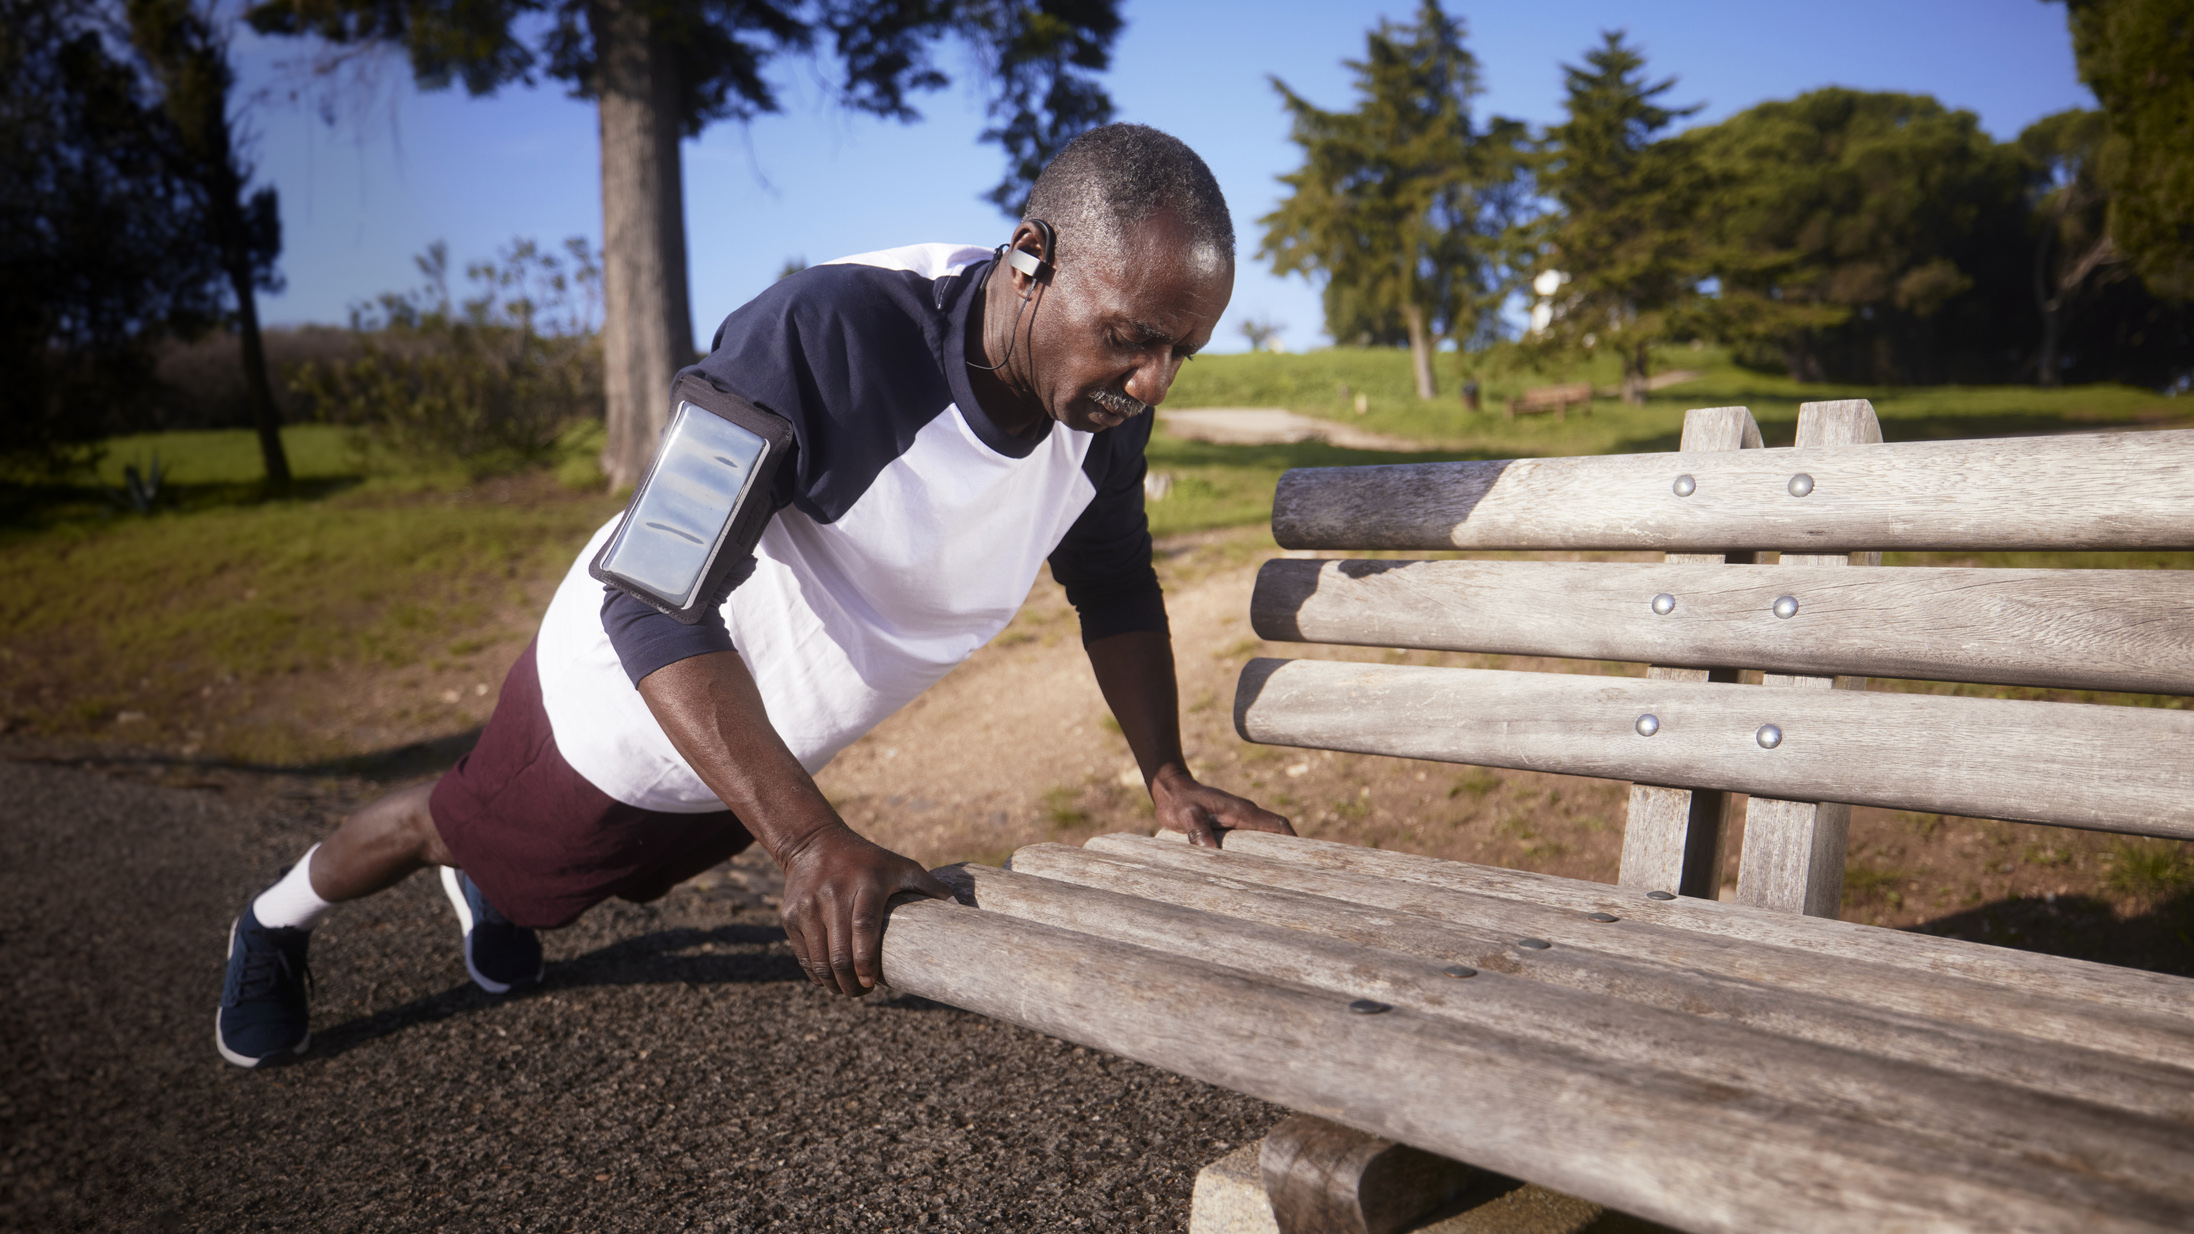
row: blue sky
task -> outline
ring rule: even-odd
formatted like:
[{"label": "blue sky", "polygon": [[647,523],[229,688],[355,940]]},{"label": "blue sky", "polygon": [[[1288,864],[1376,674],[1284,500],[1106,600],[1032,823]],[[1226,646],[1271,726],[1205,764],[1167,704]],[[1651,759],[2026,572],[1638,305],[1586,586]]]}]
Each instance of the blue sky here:
[{"label": "blue sky", "polygon": [[[600,241],[598,146],[593,110],[550,85],[482,98],[413,89],[399,63],[373,106],[333,127],[279,97],[301,44],[251,39],[247,30],[237,48],[244,87],[271,91],[251,112],[260,178],[281,190],[287,291],[262,299],[270,323],[344,322],[350,304],[418,282],[410,258],[441,238],[456,263],[487,256],[517,235],[553,242],[573,233]],[[2031,0],[1699,0],[1691,3],[1585,0],[1450,4],[1485,72],[1481,110],[1544,124],[1560,119],[1561,63],[1576,63],[1603,29],[1626,29],[1656,75],[1679,78],[1668,100],[1705,107],[1690,123],[1710,123],[1758,103],[1829,85],[1923,93],[1976,113],[1987,131],[2006,140],[2036,118],[2094,101],[2077,79],[2062,6]],[[955,85],[918,101],[926,119],[909,127],[837,111],[812,66],[788,60],[776,69],[786,110],[748,125],[718,124],[685,145],[686,203],[696,336],[704,345],[720,318],[768,284],[789,257],[812,260],[921,240],[998,243],[1009,225],[980,195],[1002,174],[1001,152],[975,140],[985,121],[972,64],[947,50]],[[1282,337],[1296,350],[1324,343],[1317,291],[1300,277],[1280,279],[1254,257],[1263,216],[1280,198],[1275,178],[1297,164],[1270,75],[1328,108],[1353,104],[1345,58],[1361,55],[1364,32],[1382,18],[1409,19],[1413,2],[1124,0],[1127,23],[1106,81],[1121,117],[1173,131],[1206,157],[1227,193],[1244,243],[1234,299],[1213,350],[1240,350],[1239,320],[1258,315],[1287,325]]]}]

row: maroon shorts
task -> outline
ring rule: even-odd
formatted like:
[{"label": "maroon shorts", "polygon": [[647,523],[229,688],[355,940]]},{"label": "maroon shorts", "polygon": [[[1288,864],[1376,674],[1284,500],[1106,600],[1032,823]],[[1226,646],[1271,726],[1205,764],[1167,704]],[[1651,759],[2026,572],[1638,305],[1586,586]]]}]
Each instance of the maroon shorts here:
[{"label": "maroon shorts", "polygon": [[506,677],[498,703],[476,747],[438,782],[430,795],[429,812],[445,845],[493,906],[518,925],[541,929],[565,926],[592,906],[612,896],[642,902],[659,898],[676,885],[748,848],[753,837],[730,811],[678,815],[645,810],[612,800],[573,769],[558,752],[542,702],[534,645],[528,644]]}]

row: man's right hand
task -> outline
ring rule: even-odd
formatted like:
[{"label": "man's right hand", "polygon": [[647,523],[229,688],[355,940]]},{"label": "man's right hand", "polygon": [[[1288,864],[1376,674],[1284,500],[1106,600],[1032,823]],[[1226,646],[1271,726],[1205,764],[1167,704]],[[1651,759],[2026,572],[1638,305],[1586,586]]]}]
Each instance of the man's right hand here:
[{"label": "man's right hand", "polygon": [[847,827],[773,728],[752,677],[735,651],[721,651],[674,662],[644,677],[637,688],[675,747],[701,778],[785,869],[786,881],[781,918],[803,969],[821,986],[858,996],[881,978],[880,943],[884,913],[892,896],[905,891],[949,899],[951,892],[916,863],[871,843]]},{"label": "man's right hand", "polygon": [[881,978],[881,936],[885,911],[893,895],[908,891],[938,898],[951,898],[951,891],[914,861],[876,845],[841,824],[822,828],[794,851],[784,854],[785,883],[781,911],[784,928],[803,969],[817,984],[850,996],[862,995]]}]

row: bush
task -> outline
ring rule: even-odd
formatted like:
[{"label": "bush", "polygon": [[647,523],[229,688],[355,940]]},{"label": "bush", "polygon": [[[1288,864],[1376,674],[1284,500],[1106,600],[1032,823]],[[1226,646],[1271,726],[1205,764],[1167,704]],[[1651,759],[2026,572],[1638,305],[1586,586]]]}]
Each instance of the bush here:
[{"label": "bush", "polygon": [[439,242],[415,261],[430,283],[416,292],[384,294],[376,305],[353,310],[357,358],[300,364],[290,386],[319,419],[351,427],[363,452],[383,451],[420,464],[457,464],[476,476],[554,461],[559,437],[580,422],[601,415],[601,360],[596,328],[601,273],[584,239],[566,240],[566,258],[541,250],[531,240],[516,240],[493,262],[473,263],[465,272],[480,294],[453,307],[449,292],[447,249]]},{"label": "bush", "polygon": [[[162,431],[251,427],[253,423],[238,333],[224,327],[194,337],[166,339],[156,351],[155,385],[148,401],[150,419],[144,429]],[[285,425],[311,420],[311,409],[292,385],[298,370],[307,363],[329,364],[358,358],[360,334],[344,326],[309,325],[262,328],[262,342],[278,413]]]}]

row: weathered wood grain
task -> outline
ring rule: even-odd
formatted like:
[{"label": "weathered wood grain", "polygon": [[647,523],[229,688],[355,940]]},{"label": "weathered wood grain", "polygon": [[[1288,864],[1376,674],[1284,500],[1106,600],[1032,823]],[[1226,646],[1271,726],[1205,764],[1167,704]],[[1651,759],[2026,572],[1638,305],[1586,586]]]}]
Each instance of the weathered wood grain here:
[{"label": "weathered wood grain", "polygon": [[[1293,549],[1647,549],[1706,552],[1748,549],[1819,553],[1865,550],[2100,550],[2194,548],[2194,429],[2151,432],[1828,447],[1298,469],[1283,474],[1275,493],[1273,528],[1280,545]],[[1791,495],[1788,483],[1799,472],[1811,476],[1815,486],[1804,498]],[[1697,483],[1690,497],[1678,497],[1671,486],[1686,473]]]},{"label": "weathered wood grain", "polygon": [[[1736,901],[1747,905],[1834,919],[1840,912],[1851,807],[1841,801],[1793,801],[1755,795],[1746,805],[1743,853],[1736,885]],[[1802,404],[1793,445],[1802,448],[1882,443],[1882,435],[1873,409],[1867,399]],[[1768,673],[1761,680],[1765,688],[1865,690],[1865,676]],[[1879,566],[1879,552],[1820,555],[1783,552],[1776,569]],[[1865,778],[1871,769],[1855,764],[1845,768],[1846,779]]]},{"label": "weathered wood grain", "polygon": [[[1222,833],[1224,852],[1274,859],[1315,870],[1353,872],[1585,914],[1600,912],[1699,933],[1860,960],[1914,971],[1995,983],[2072,1001],[2185,1020],[2194,1019],[2194,980],[2088,961],[1845,922],[1804,918],[1727,903],[1689,899],[1657,900],[1630,889],[1549,875],[1301,837],[1235,830]],[[1157,839],[1185,845],[1185,833],[1160,831]]]},{"label": "weathered wood grain", "polygon": [[[1100,836],[1073,856],[1041,845],[1026,849],[1033,873],[1132,891],[1139,884],[1187,895],[1179,883],[1096,863],[1098,855],[1202,878],[1226,879],[1243,895],[1251,887],[1277,888],[1380,911],[1395,937],[1376,945],[1454,957],[1463,948],[1475,967],[1525,974],[1667,1007],[1696,1007],[1700,1014],[1769,1016],[1761,1024],[1788,1035],[1866,1049],[1865,1027],[1825,1028],[1828,1021],[1863,1022],[1820,1002],[1808,1002],[1802,1013],[1821,1017],[1824,1027],[1805,1027],[1801,1015],[1752,998],[1798,991],[1825,1000],[1863,1000],[1870,1009],[1933,1026],[1961,1025],[2050,1047],[2024,1053],[2019,1074],[2036,1075],[2053,1050],[2075,1047],[2173,1068],[2183,1087],[2194,1072],[2194,1020],[2153,1012],[2094,1006],[2039,990],[1931,974],[1822,952],[1787,949],[1672,928],[1629,917],[1605,924],[1568,911],[1416,883],[1168,844],[1141,836]],[[1644,976],[1591,976],[1567,964],[1572,949],[1596,964],[1601,958],[1648,966]],[[1934,1066],[1971,1066],[1962,1047],[1941,1055],[1922,1055]],[[1225,913],[1229,902],[1222,896],[1195,899],[1202,911]],[[1445,924],[1432,937],[1400,913]],[[1313,909],[1298,909],[1328,927],[1344,927]],[[1543,951],[1518,946],[1524,937],[1554,944]],[[1260,899],[1265,911],[1281,911],[1281,906]],[[1693,985],[1684,974],[1717,986]]]},{"label": "weathered wood grain", "polygon": [[[1792,674],[1837,674],[2194,695],[2194,571],[1903,567],[1863,572],[1828,567],[1556,562],[1274,559],[1261,567],[1251,601],[1252,626],[1262,639],[1635,662],[1705,668],[1732,665]],[[1786,594],[1800,603],[1793,618],[1777,618],[1772,606]],[[1672,612],[1656,614],[1651,601],[1662,593],[1675,598]]]},{"label": "weathered wood grain", "polygon": [[[1306,888],[1228,878],[1225,864],[1209,860],[1175,868],[1149,864],[1137,852],[1038,846],[1017,853],[1013,872],[954,866],[941,876],[966,886],[975,902],[985,908],[1125,942],[1210,959],[1277,979],[1408,1005],[1484,1028],[1527,1035],[1712,1081],[1728,1078],[1734,1056],[1673,1047],[1723,1036],[1692,1037],[1680,1017],[1904,1063],[2194,1126],[2194,1070],[2106,1053],[2083,1041],[2069,1048],[1974,1022],[1940,1020],[1817,991],[1775,987],[1708,971],[1714,951],[1686,950],[1680,959],[1651,954],[1620,956],[1564,940],[1545,950],[1518,949],[1515,941],[1548,924],[1492,909],[1461,922],[1317,894]],[[1830,1062],[1830,1072],[1807,1078],[1769,1064],[1754,1079],[1795,1100],[1849,1099],[1842,1062]],[[2014,1013],[2034,1001],[1991,996],[1987,1020]],[[1477,968],[1479,976],[1458,980],[1443,971],[1452,963]],[[1515,981],[1560,992],[1544,994],[1511,986]]]},{"label": "weathered wood grain", "polygon": [[1260,1143],[1260,1171],[1280,1234],[1401,1234],[1420,1218],[1457,1197],[1474,1171],[1464,1164],[1335,1123],[1305,1115],[1291,1115],[1272,1128]]},{"label": "weathered wood grain", "polygon": [[883,972],[891,987],[1143,1061],[1440,1154],[1518,1176],[1692,1231],[1804,1231],[1834,1228],[2039,1231],[2172,1231],[2194,1223],[2187,1169],[2109,1169],[2136,1134],[2096,1150],[2106,1165],[2035,1160],[1663,1073],[1615,1065],[1526,1038],[1458,1032],[1451,1022],[1401,1007],[1376,1015],[1353,1014],[1335,994],[1259,979],[1239,970],[942,902],[923,901],[894,908],[883,939]]},{"label": "weathered wood grain", "polygon": [[[2194,711],[1870,692],[1785,689],[1574,675],[1259,658],[1244,667],[1235,702],[1236,730],[1249,741],[1747,792],[1787,800],[1821,800],[2194,839]],[[1776,748],[1762,748],[1758,732],[1771,723],[1782,733]],[[1653,736],[1640,736],[1637,721],[1650,713],[1659,723]]]}]

